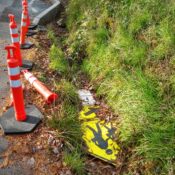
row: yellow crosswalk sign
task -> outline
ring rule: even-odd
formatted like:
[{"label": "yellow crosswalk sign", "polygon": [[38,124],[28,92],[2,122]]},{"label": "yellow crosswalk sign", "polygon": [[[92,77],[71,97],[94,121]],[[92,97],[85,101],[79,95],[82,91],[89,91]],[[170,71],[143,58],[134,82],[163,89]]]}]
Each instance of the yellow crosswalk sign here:
[{"label": "yellow crosswalk sign", "polygon": [[82,121],[81,126],[83,133],[83,140],[85,141],[87,148],[88,152],[96,157],[97,157],[103,160],[112,163],[113,165],[116,159],[117,159],[117,155],[120,149],[120,148],[116,142],[115,143],[116,130],[114,126],[113,127],[111,123],[107,123],[104,121],[99,121],[101,120],[97,117],[97,113],[99,109],[99,106],[84,106],[84,107],[80,113],[79,119]]}]

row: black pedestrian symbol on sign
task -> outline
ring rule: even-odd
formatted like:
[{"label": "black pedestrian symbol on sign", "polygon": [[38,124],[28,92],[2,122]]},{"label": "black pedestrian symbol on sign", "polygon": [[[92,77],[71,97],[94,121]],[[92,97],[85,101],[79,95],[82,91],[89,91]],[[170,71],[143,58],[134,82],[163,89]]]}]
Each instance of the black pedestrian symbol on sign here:
[{"label": "black pedestrian symbol on sign", "polygon": [[114,139],[114,135],[116,130],[115,128],[111,126],[111,128],[106,126],[104,126],[108,131],[108,132],[107,136],[111,139]]},{"label": "black pedestrian symbol on sign", "polygon": [[98,110],[98,108],[96,107],[90,107],[88,112],[84,113],[85,116],[87,116],[97,112]]},{"label": "black pedestrian symbol on sign", "polygon": [[97,132],[94,128],[93,128],[89,126],[86,127],[88,128],[93,132],[94,138],[92,140],[95,144],[97,146],[102,149],[106,150],[106,154],[110,155],[111,154],[114,152],[110,149],[108,149],[108,141],[110,138],[110,137],[105,140],[104,138],[103,140],[102,133],[99,123],[96,123]]}]

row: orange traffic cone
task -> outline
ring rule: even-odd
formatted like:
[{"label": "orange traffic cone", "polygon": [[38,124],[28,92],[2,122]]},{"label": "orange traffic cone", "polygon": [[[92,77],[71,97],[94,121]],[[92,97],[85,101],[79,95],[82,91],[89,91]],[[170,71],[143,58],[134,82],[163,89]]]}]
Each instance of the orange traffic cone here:
[{"label": "orange traffic cone", "polygon": [[49,90],[35,77],[34,76],[33,74],[26,70],[23,70],[22,72],[24,75],[26,79],[27,80],[31,83],[30,84],[34,86],[37,91],[43,96],[46,101],[46,103],[50,104],[54,102],[58,97],[58,95],[54,93]]}]

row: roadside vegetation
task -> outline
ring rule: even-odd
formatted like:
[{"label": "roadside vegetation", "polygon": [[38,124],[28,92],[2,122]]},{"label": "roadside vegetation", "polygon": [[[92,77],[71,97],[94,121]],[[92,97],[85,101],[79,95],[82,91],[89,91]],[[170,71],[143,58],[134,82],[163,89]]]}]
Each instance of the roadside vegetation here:
[{"label": "roadside vegetation", "polygon": [[58,130],[58,137],[64,139],[63,161],[65,165],[69,167],[75,174],[80,175],[85,175],[85,160],[84,155],[82,149],[82,135],[81,130],[80,123],[78,119],[80,109],[80,102],[78,97],[77,90],[72,80],[73,76],[72,72],[73,68],[69,65],[69,61],[66,58],[65,53],[61,50],[62,46],[61,43],[51,27],[50,27],[48,31],[48,37],[52,44],[50,48],[49,56],[50,60],[50,69],[56,71],[60,76],[60,81],[56,82],[56,90],[59,95],[60,107],[58,112],[54,114],[53,118],[48,121],[49,126],[57,130]]},{"label": "roadside vegetation", "polygon": [[[118,131],[120,135],[121,144],[123,148],[131,149],[127,164],[126,173],[133,174],[137,172],[136,170],[142,174],[166,174],[174,175],[175,160],[175,3],[170,0],[165,1],[157,0],[120,1],[110,0],[70,0],[67,9],[67,27],[69,31],[69,35],[63,43],[67,46],[67,56],[71,58],[74,62],[78,63],[80,69],[87,74],[91,83],[96,90],[98,96],[104,98],[107,103],[113,110],[116,115],[119,115],[119,122]],[[63,53],[53,45],[50,52],[51,63],[51,67],[57,69],[63,73],[66,73],[65,62],[63,59]],[[66,108],[66,115],[69,119],[71,113],[74,117],[76,112],[75,106]],[[70,157],[66,155],[67,162],[72,162]],[[61,59],[54,59],[55,52]],[[60,125],[66,126],[63,130],[67,127],[64,120]]]}]

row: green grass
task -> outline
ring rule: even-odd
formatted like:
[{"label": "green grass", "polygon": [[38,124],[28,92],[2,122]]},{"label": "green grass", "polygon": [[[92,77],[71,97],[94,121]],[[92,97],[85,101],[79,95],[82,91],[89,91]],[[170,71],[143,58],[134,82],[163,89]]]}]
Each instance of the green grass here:
[{"label": "green grass", "polygon": [[48,39],[52,42],[51,43],[57,46],[58,44],[58,38],[56,36],[52,26],[49,26],[48,28],[47,35]]},{"label": "green grass", "polygon": [[41,75],[40,74],[38,78],[42,83],[43,81],[43,83],[47,81],[47,77],[43,74],[42,74]]},{"label": "green grass", "polygon": [[66,142],[72,147],[70,148],[75,147],[77,148],[78,144],[81,148],[81,131],[80,124],[78,119],[79,113],[79,100],[76,91],[75,87],[69,82],[64,79],[62,80],[57,85],[57,91],[59,95],[60,93],[60,98],[61,104],[60,109],[50,122],[50,126],[51,126],[56,129],[60,129],[58,130],[61,131],[61,136],[65,138],[66,138],[67,141]]},{"label": "green grass", "polygon": [[49,58],[50,56],[50,68],[55,70],[62,74],[66,74],[68,71],[68,63],[66,59],[65,58],[63,51],[57,46],[53,44],[50,49]]},{"label": "green grass", "polygon": [[[87,74],[96,90],[99,97],[103,97],[113,110],[115,114],[119,115],[119,127],[120,139],[126,147],[133,146],[133,152],[128,161],[130,165],[135,157],[139,156],[141,161],[136,164],[141,167],[133,167],[145,170],[142,174],[175,174],[174,162],[175,148],[174,150],[175,140],[174,136],[175,132],[175,66],[175,3],[170,0],[165,1],[157,0],[144,0],[132,1],[128,0],[124,1],[106,0],[87,1],[83,0],[70,0],[67,10],[67,24],[70,34],[66,40],[67,52],[73,57],[75,62],[84,59],[80,69]],[[132,174],[134,170],[129,168],[125,171]],[[149,167],[146,165],[151,162],[153,166]]]},{"label": "green grass", "polygon": [[56,90],[60,96],[60,107],[57,113],[56,112],[52,119],[48,121],[49,126],[57,130],[58,130],[58,137],[64,139],[64,152],[63,159],[67,166],[69,166],[72,170],[74,172],[78,175],[83,175],[85,171],[84,157],[82,151],[82,137],[81,126],[78,118],[80,109],[79,106],[80,104],[78,96],[76,92],[76,89],[74,85],[70,82],[64,79],[63,79],[59,82],[57,82],[57,86]]},{"label": "green grass", "polygon": [[64,161],[74,172],[75,173],[78,175],[85,175],[85,168],[84,159],[80,156],[83,156],[79,153],[80,152],[75,150],[74,152],[66,152],[65,150],[64,155]]}]

